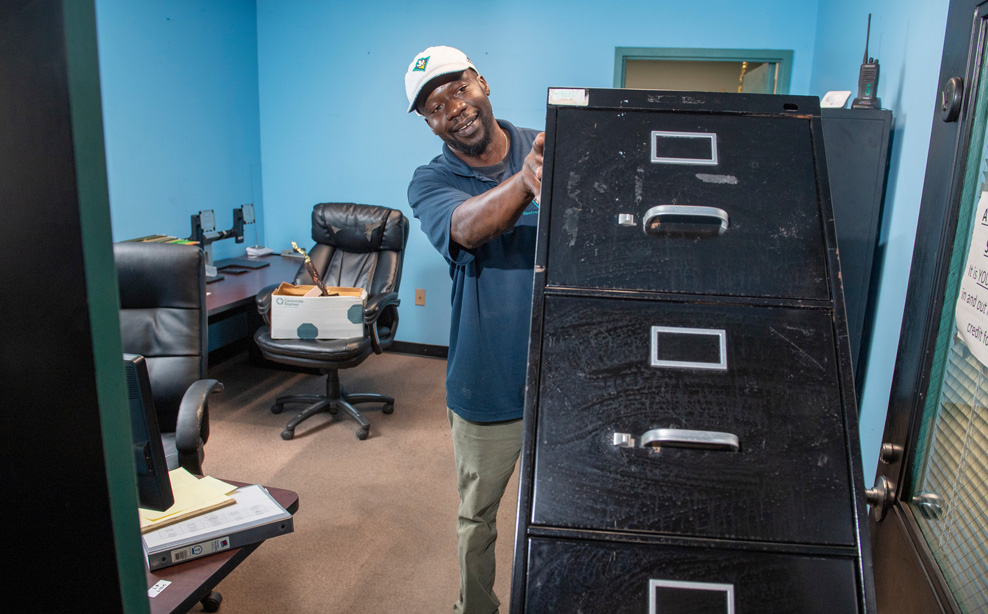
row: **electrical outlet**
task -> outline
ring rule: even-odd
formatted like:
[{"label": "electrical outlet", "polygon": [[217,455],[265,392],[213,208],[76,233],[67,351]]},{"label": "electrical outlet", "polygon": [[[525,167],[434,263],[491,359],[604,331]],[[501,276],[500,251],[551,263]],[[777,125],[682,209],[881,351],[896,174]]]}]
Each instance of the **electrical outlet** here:
[{"label": "electrical outlet", "polygon": [[415,294],[415,304],[421,306],[425,306],[425,293],[426,293],[425,289],[416,289]]}]

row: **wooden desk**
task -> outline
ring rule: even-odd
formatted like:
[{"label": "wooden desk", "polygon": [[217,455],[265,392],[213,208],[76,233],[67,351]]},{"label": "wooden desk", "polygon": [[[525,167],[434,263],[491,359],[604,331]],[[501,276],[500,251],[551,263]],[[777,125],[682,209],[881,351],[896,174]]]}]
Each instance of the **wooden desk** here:
[{"label": "wooden desk", "polygon": [[[263,322],[255,307],[255,296],[264,288],[285,281],[292,282],[302,262],[300,258],[294,258],[277,255],[271,255],[250,260],[267,261],[270,266],[250,270],[246,273],[235,275],[223,268],[219,272],[224,278],[206,285],[206,301],[208,321],[210,325],[217,324],[221,331],[218,336],[224,346],[243,340],[247,342],[249,358],[253,365],[273,366],[262,357],[253,340],[253,335]],[[226,320],[231,320],[223,324],[218,324]]]},{"label": "wooden desk", "polygon": [[[153,598],[149,598],[151,614],[185,614],[204,598],[235,568],[264,542],[229,550],[155,571],[146,573],[148,590],[162,579],[172,583]],[[298,495],[294,491],[270,487],[266,487],[277,502],[293,515],[298,509]],[[229,483],[239,486],[246,484],[230,481]]]},{"label": "wooden desk", "polygon": [[253,309],[254,298],[258,292],[267,286],[285,281],[293,282],[296,272],[302,263],[302,259],[273,255],[249,259],[270,263],[267,267],[251,270],[246,273],[235,275],[224,269],[219,270],[219,274],[225,276],[221,280],[207,284],[206,293],[207,314],[210,320],[219,319],[226,312],[246,308]]}]

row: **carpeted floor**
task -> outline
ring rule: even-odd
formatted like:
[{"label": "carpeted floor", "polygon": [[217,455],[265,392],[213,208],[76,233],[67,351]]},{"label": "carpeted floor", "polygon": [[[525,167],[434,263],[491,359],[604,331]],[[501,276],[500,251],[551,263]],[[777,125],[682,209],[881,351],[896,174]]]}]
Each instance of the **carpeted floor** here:
[{"label": "carpeted floor", "polygon": [[[288,488],[300,494],[294,534],[267,541],[217,587],[224,598],[220,612],[241,614],[286,612],[332,614],[432,613],[451,612],[458,590],[455,525],[457,502],[451,441],[445,411],[445,360],[388,353],[369,357],[361,366],[340,372],[345,391],[376,392],[395,396],[395,413],[384,416],[375,404],[364,405],[371,424],[369,439],[357,441],[353,420],[323,413],[300,425],[293,440],[283,441],[279,434],[299,406],[291,406],[278,416],[269,412],[273,399],[280,394],[323,392],[324,377],[251,366],[243,352],[212,366],[209,374],[224,383],[226,391],[210,400],[211,431],[203,469],[212,476]],[[517,493],[517,470],[499,510],[496,591],[502,603],[501,613],[507,612]]]}]

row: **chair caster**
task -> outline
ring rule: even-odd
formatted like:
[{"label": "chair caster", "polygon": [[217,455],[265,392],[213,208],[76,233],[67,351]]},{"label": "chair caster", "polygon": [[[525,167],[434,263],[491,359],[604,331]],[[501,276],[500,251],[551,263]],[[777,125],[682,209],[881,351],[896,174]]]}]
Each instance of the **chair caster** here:
[{"label": "chair caster", "polygon": [[283,404],[277,403],[271,407],[271,412],[274,414],[279,414],[283,412],[284,408]]},{"label": "chair caster", "polygon": [[393,403],[387,403],[389,404],[385,404],[382,408],[382,413],[385,414],[392,414],[394,411],[394,407]]},{"label": "chair caster", "polygon": [[222,595],[216,591],[212,591],[207,597],[201,600],[201,603],[203,611],[209,613],[214,613],[218,611],[222,600]]},{"label": "chair caster", "polygon": [[362,428],[356,431],[356,438],[359,440],[366,440],[368,436],[369,429],[365,428]]},{"label": "chair caster", "polygon": [[281,438],[284,440],[289,440],[293,439],[294,431],[289,429],[284,429],[281,434]]}]

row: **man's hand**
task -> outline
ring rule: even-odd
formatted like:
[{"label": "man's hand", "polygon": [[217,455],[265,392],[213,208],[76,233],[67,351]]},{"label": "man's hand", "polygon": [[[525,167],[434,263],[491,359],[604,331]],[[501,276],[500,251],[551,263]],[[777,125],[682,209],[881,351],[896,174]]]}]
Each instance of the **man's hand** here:
[{"label": "man's hand", "polygon": [[542,173],[544,141],[545,137],[544,132],[537,135],[521,169],[515,174],[496,187],[481,194],[467,199],[454,210],[451,221],[451,237],[456,244],[467,249],[475,248],[512,228],[531,201],[540,198]]},{"label": "man's hand", "polygon": [[526,157],[523,169],[521,170],[522,180],[526,187],[531,193],[533,198],[540,199],[545,133],[541,132],[537,136],[533,143],[531,150]]}]

